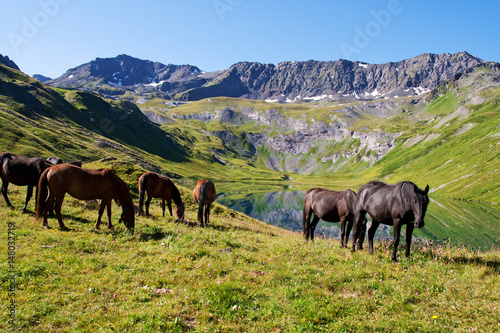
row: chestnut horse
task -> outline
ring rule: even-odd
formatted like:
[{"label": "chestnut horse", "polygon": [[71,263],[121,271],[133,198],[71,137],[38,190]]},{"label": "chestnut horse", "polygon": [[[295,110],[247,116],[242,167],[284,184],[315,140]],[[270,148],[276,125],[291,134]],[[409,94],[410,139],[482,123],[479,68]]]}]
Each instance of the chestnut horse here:
[{"label": "chestnut horse", "polygon": [[2,180],[1,192],[6,202],[8,207],[12,207],[11,203],[7,195],[7,190],[9,182],[19,186],[27,186],[27,193],[25,203],[22,209],[23,212],[26,212],[28,204],[33,194],[33,187],[36,187],[40,176],[44,170],[53,165],[53,164],[40,158],[32,157],[34,158],[29,158],[17,155],[7,152],[2,152],[0,155],[0,177]]},{"label": "chestnut horse", "polygon": [[146,192],[147,198],[145,203],[146,215],[149,216],[149,208],[152,198],[161,198],[162,215],[165,216],[165,199],[167,202],[168,208],[171,216],[173,216],[171,202],[173,200],[176,206],[176,214],[179,220],[184,218],[184,212],[185,208],[178,189],[170,179],[159,175],[153,172],[145,172],[139,179],[139,214],[143,213],[144,195]]},{"label": "chestnut horse", "polygon": [[205,179],[198,181],[193,192],[193,199],[198,205],[198,220],[203,227],[203,221],[205,221],[205,226],[208,225],[209,221],[210,208],[216,197],[216,192],[215,187],[212,181]]},{"label": "chestnut horse", "polygon": [[[410,248],[414,227],[421,228],[424,226],[424,218],[429,201],[428,195],[429,189],[428,184],[424,190],[420,189],[413,183],[408,181],[404,181],[394,185],[385,183],[380,181],[371,181],[360,188],[357,197],[357,204],[354,223],[354,232],[355,236],[352,247],[352,252],[355,252],[355,245],[358,234],[363,234],[366,227],[366,221],[365,216],[367,212],[372,217],[372,223],[368,231],[369,247],[370,254],[373,254],[373,239],[377,228],[380,224],[393,225],[393,250],[391,260],[396,261],[397,250],[400,239],[400,233],[402,225],[406,224],[406,249],[405,254],[408,258],[410,254]],[[361,241],[358,247],[362,248],[362,243],[363,237]]]},{"label": "chestnut horse", "polygon": [[101,199],[98,218],[94,228],[99,229],[103,212],[107,207],[108,223],[108,228],[112,228],[111,215],[111,205],[113,199],[118,200],[122,208],[122,213],[119,222],[123,221],[125,225],[128,229],[133,229],[135,222],[135,212],[132,200],[127,184],[122,180],[110,169],[92,170],[85,169],[68,164],[58,164],[44,171],[40,178],[38,185],[38,191],[36,215],[35,220],[40,219],[43,215],[43,225],[48,229],[47,217],[47,213],[54,201],[56,214],[59,224],[60,230],[68,230],[62,221],[61,208],[66,192],[67,193],[79,200],[90,200]]},{"label": "chestnut horse", "polygon": [[[347,246],[348,239],[353,223],[354,215],[356,204],[356,195],[353,191],[348,189],[343,191],[333,191],[320,188],[313,188],[306,192],[304,199],[303,218],[303,235],[306,240],[310,239],[314,242],[314,231],[316,226],[320,219],[329,222],[340,222],[341,235],[340,244],[341,247]],[[346,229],[346,221],[347,223],[347,232]],[[312,221],[311,218],[314,213]]]}]

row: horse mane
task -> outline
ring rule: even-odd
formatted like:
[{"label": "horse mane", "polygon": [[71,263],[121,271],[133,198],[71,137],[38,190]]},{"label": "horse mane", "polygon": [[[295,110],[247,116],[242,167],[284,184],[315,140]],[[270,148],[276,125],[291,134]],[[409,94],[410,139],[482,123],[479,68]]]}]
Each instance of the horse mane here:
[{"label": "horse mane", "polygon": [[123,209],[128,208],[124,206],[129,204],[133,206],[132,198],[129,191],[128,186],[113,170],[109,169],[103,169],[102,172],[110,175],[115,179],[119,186],[117,190],[116,196],[117,196]]},{"label": "horse mane", "polygon": [[405,202],[409,203],[410,202],[414,199],[417,194],[421,192],[417,185],[409,181],[403,181],[398,184],[399,186],[400,184],[400,188],[401,198],[403,202]]}]

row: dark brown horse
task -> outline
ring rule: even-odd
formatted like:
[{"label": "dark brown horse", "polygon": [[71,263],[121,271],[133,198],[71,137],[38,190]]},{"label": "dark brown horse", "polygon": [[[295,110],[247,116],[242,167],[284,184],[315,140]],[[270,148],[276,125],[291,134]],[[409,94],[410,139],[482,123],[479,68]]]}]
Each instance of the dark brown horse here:
[{"label": "dark brown horse", "polygon": [[12,207],[11,203],[7,195],[7,190],[9,183],[20,186],[28,186],[27,190],[26,201],[21,211],[26,212],[28,204],[33,194],[33,187],[37,187],[39,178],[43,171],[53,164],[40,158],[32,157],[34,158],[29,158],[17,155],[8,152],[0,153],[0,175],[2,182],[1,192],[8,206]]},{"label": "dark brown horse", "polygon": [[[55,165],[64,163],[63,160],[57,157],[51,157],[47,158],[47,162],[48,161]],[[74,160],[76,161],[69,161],[65,163],[73,165],[80,167],[82,167],[82,161],[78,160]]]},{"label": "dark brown horse", "polygon": [[[313,188],[306,192],[304,199],[303,218],[303,235],[306,240],[310,239],[314,242],[314,231],[316,226],[320,219],[329,222],[340,222],[341,235],[340,244],[341,247],[346,246],[353,223],[354,215],[356,204],[356,194],[351,190],[337,191],[333,191],[320,188]],[[313,214],[314,216],[311,223],[310,221]],[[346,228],[346,221],[347,223],[347,231]]]},{"label": "dark brown horse", "polygon": [[354,252],[356,240],[363,231],[366,221],[365,216],[367,212],[372,217],[372,223],[368,231],[369,247],[370,254],[373,254],[373,240],[376,230],[380,224],[393,225],[393,247],[392,260],[396,262],[397,249],[400,239],[400,233],[402,225],[406,224],[406,250],[405,255],[409,258],[412,235],[414,227],[421,228],[424,226],[424,218],[429,201],[428,195],[429,189],[428,184],[424,190],[420,189],[413,183],[408,181],[404,181],[394,185],[385,183],[380,181],[371,181],[360,188],[357,197],[357,204],[354,225],[354,231],[355,237],[353,241],[352,252]]},{"label": "dark brown horse", "polygon": [[153,172],[145,172],[139,179],[139,214],[143,214],[144,195],[147,194],[147,198],[145,203],[146,215],[149,216],[149,208],[152,198],[161,198],[162,215],[165,216],[165,200],[167,203],[169,212],[171,216],[173,216],[171,202],[173,200],[176,206],[176,214],[178,219],[184,219],[184,212],[185,208],[178,189],[170,179],[159,175]]},{"label": "dark brown horse", "polygon": [[55,208],[60,230],[67,230],[62,220],[61,209],[65,194],[68,193],[77,199],[84,200],[88,200],[101,199],[98,218],[94,228],[99,229],[103,212],[107,207],[108,223],[108,228],[112,228],[111,215],[111,206],[113,198],[121,203],[122,211],[120,221],[123,221],[125,225],[128,229],[133,229],[135,222],[135,212],[132,200],[127,184],[122,180],[110,169],[94,170],[83,169],[69,164],[58,164],[44,171],[40,178],[38,186],[38,197],[35,221],[39,219],[43,216],[43,225],[48,228],[47,217],[47,212],[55,201]]},{"label": "dark brown horse", "polygon": [[216,197],[216,192],[215,187],[212,181],[205,179],[198,181],[193,192],[193,199],[198,205],[198,220],[202,227],[205,220],[205,227],[209,222],[210,208]]}]

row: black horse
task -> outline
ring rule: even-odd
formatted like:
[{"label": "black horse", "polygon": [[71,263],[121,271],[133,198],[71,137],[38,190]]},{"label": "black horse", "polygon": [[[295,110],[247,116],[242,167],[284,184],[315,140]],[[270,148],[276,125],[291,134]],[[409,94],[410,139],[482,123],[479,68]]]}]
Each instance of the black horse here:
[{"label": "black horse", "polygon": [[33,187],[37,187],[39,179],[44,170],[53,165],[53,164],[43,159],[34,157],[32,159],[7,152],[4,152],[0,154],[0,175],[2,182],[1,192],[8,206],[12,207],[11,203],[7,195],[7,190],[9,183],[20,186],[28,186],[26,200],[24,205],[22,211],[26,212],[28,203],[32,196],[33,192]]},{"label": "black horse", "polygon": [[[303,218],[302,226],[304,239],[314,241],[314,231],[316,226],[320,219],[329,222],[340,222],[341,235],[340,244],[341,247],[347,246],[348,239],[353,223],[356,204],[356,194],[351,190],[337,191],[333,191],[320,188],[313,188],[306,192],[304,199]],[[313,219],[310,223],[311,217],[314,213]],[[346,221],[347,223],[347,232],[346,229]]]},{"label": "black horse", "polygon": [[[55,165],[62,164],[64,163],[63,160],[57,157],[50,157],[46,159],[48,161]],[[74,161],[69,161],[65,163],[70,164],[75,166],[82,167],[82,161],[80,160],[76,160]]]},{"label": "black horse", "polygon": [[[357,197],[357,204],[354,225],[354,233],[355,237],[353,241],[352,252],[356,251],[355,250],[356,239],[364,232],[366,221],[365,216],[367,212],[372,217],[372,224],[368,231],[369,247],[370,254],[373,254],[373,240],[376,230],[380,224],[393,225],[393,247],[392,260],[396,262],[397,247],[399,246],[401,226],[406,224],[406,257],[410,256],[410,246],[414,227],[421,228],[424,226],[424,218],[429,201],[428,195],[429,189],[428,184],[424,190],[420,189],[413,183],[408,181],[404,181],[394,185],[385,183],[380,181],[371,181],[360,188]],[[362,248],[362,241],[364,237],[361,237],[357,248]]]}]

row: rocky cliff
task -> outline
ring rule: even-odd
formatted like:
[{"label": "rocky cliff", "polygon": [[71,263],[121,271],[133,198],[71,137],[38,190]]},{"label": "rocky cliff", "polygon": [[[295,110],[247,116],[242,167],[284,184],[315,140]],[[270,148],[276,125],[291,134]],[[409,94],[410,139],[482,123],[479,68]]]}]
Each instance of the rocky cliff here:
[{"label": "rocky cliff", "polygon": [[164,98],[190,101],[219,96],[238,97],[285,102],[326,98],[334,100],[352,100],[419,95],[433,89],[442,82],[460,73],[479,66],[483,61],[465,52],[453,54],[423,54],[407,60],[382,64],[370,64],[345,60],[329,61],[284,62],[277,64],[264,64],[253,62],[240,62],[223,71],[207,73],[192,65],[169,65],[138,59],[125,55],[104,59],[98,58],[90,62],[69,70],[59,78],[47,82],[53,86],[95,90],[105,95],[122,94],[128,91],[140,94],[159,93]]}]

